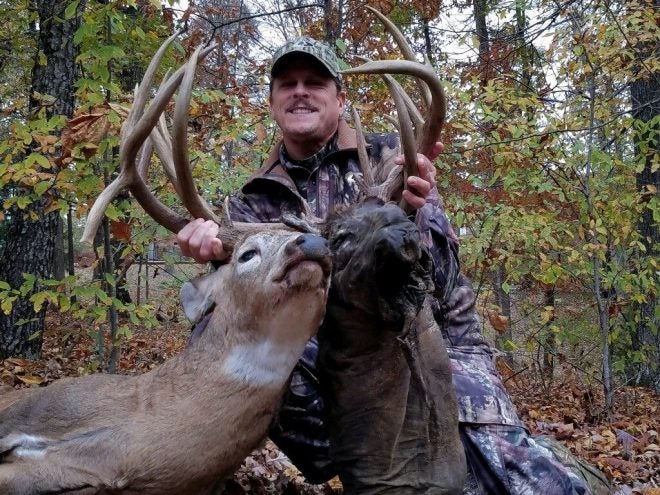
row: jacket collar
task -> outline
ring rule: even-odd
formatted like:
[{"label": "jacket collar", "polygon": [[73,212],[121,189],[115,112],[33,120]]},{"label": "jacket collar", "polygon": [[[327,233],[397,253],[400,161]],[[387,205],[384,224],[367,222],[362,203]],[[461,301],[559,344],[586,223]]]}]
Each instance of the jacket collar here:
[{"label": "jacket collar", "polygon": [[[357,148],[357,142],[356,131],[350,127],[346,121],[342,119],[339,122],[337,134],[337,145],[338,151]],[[275,170],[274,165],[278,164],[280,155],[280,151],[283,141],[280,139],[271,151],[263,166],[253,174],[248,180],[252,180],[253,178],[260,177],[269,172],[274,172]]]},{"label": "jacket collar", "polygon": [[[280,152],[283,141],[280,139],[272,149],[263,166],[251,175],[241,190],[244,194],[248,194],[253,191],[259,190],[268,183],[272,181],[284,186],[291,192],[301,201],[303,201],[296,189],[295,184],[286,171],[279,162]],[[345,150],[355,150],[357,147],[357,135],[355,130],[351,128],[345,120],[341,119],[338,126],[337,145],[337,152]]]}]

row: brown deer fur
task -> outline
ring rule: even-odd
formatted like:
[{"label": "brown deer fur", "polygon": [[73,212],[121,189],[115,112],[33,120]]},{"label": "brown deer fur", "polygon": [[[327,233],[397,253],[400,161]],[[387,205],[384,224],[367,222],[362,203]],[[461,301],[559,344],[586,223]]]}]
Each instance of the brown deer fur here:
[{"label": "brown deer fur", "polygon": [[195,494],[211,492],[221,479],[231,474],[247,454],[262,441],[279,404],[287,379],[305,344],[318,327],[324,314],[330,271],[329,252],[323,238],[306,234],[263,233],[251,236],[241,243],[230,262],[215,272],[185,284],[181,294],[187,316],[197,318],[213,307],[210,322],[196,343],[151,372],[137,377],[99,374],[60,381],[37,391],[0,412],[0,493],[18,495],[48,493],[92,493]]}]

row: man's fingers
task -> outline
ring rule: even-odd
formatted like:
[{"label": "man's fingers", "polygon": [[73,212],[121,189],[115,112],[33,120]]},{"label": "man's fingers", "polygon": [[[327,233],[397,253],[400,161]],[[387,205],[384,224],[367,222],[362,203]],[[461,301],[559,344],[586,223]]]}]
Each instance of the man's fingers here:
[{"label": "man's fingers", "polygon": [[178,233],[177,238],[181,251],[184,256],[192,257],[199,262],[206,262],[215,259],[222,259],[226,257],[221,241],[216,237],[219,230],[218,224],[210,220],[197,219],[190,222]]},{"label": "man's fingers", "polygon": [[225,251],[221,241],[217,238],[212,239],[212,243],[213,259],[221,260],[227,257],[227,252]]},{"label": "man's fingers", "polygon": [[409,205],[415,209],[418,209],[423,207],[426,201],[425,198],[420,198],[422,197],[417,196],[407,189],[402,192],[402,197]]},{"label": "man's fingers", "polygon": [[418,159],[418,163],[419,177],[435,185],[436,170],[434,165],[423,155],[419,155]]},{"label": "man's fingers", "polygon": [[186,256],[192,256],[189,248],[189,241],[191,237],[199,226],[204,223],[204,219],[195,219],[184,226],[177,234],[177,241],[183,255]]},{"label": "man's fingers", "polygon": [[212,221],[209,220],[199,224],[190,237],[188,241],[190,251],[197,260],[207,261],[213,250],[211,246],[212,239],[215,238],[218,232],[218,226]]},{"label": "man's fingers", "polygon": [[438,141],[439,142],[434,143],[433,147],[430,154],[429,159],[432,161],[436,159],[444,150],[444,147],[443,143]]},{"label": "man's fingers", "polygon": [[419,196],[426,197],[430,191],[433,186],[433,183],[420,177],[412,176],[408,178],[407,184],[409,190]]}]

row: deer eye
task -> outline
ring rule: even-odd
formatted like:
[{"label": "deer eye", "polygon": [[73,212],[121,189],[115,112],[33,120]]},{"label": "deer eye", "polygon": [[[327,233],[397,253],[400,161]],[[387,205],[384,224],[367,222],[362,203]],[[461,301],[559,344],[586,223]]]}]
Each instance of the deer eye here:
[{"label": "deer eye", "polygon": [[244,263],[248,261],[258,254],[256,249],[251,249],[242,253],[238,259],[239,263]]},{"label": "deer eye", "polygon": [[353,239],[354,238],[354,234],[350,232],[346,231],[341,231],[332,239],[331,246],[333,250],[337,249]]}]

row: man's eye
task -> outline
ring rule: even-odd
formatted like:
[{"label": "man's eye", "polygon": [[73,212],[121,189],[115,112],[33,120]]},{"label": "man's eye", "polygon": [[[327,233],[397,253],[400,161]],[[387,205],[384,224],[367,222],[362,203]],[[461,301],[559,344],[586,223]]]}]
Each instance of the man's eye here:
[{"label": "man's eye", "polygon": [[255,249],[251,249],[251,250],[246,251],[240,255],[239,259],[239,263],[243,263],[248,261],[257,255],[257,251]]}]

